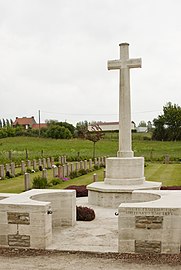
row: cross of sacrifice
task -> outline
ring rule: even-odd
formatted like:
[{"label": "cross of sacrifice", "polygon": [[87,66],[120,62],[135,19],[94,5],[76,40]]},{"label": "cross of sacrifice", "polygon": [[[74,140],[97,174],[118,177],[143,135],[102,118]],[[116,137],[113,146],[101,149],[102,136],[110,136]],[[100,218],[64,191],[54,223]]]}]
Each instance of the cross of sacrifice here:
[{"label": "cross of sacrifice", "polygon": [[132,145],[131,134],[131,109],[130,86],[130,68],[140,68],[141,66],[141,58],[137,59],[129,59],[129,44],[127,43],[121,43],[120,45],[119,43],[120,49],[120,59],[118,60],[112,60],[108,61],[108,70],[112,70],[119,69],[120,73],[119,90],[119,149],[117,153],[118,158],[119,157],[133,157]]}]

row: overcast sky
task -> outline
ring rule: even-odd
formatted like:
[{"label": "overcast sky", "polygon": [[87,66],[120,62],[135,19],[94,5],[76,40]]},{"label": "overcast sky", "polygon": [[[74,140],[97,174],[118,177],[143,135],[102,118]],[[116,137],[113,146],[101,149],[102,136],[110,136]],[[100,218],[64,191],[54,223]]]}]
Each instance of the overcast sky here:
[{"label": "overcast sky", "polygon": [[181,0],[176,0],[0,0],[0,119],[15,119],[15,117],[32,116],[38,121],[38,110],[41,110],[41,123],[48,119],[56,119],[60,121],[66,121],[74,124],[82,120],[118,121],[118,115],[119,85],[118,71],[107,71],[107,60],[119,59],[119,43],[126,42],[130,43],[129,52],[131,58],[142,58],[142,69],[131,69],[131,86],[132,120],[139,124],[140,120],[148,121],[153,119],[162,113],[163,107],[168,101],[181,105]]}]

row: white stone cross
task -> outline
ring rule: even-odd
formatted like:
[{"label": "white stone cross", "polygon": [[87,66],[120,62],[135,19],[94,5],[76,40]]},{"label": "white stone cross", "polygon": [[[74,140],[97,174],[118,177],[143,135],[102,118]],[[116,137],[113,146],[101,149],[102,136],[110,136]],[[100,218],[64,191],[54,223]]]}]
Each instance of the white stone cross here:
[{"label": "white stone cross", "polygon": [[132,145],[131,134],[131,110],[130,87],[130,68],[140,68],[141,66],[141,58],[137,59],[129,59],[129,44],[127,43],[122,43],[118,46],[120,46],[120,59],[118,60],[114,60],[108,61],[108,70],[120,69],[119,96],[119,149],[117,153],[118,158],[119,157],[133,157]]}]

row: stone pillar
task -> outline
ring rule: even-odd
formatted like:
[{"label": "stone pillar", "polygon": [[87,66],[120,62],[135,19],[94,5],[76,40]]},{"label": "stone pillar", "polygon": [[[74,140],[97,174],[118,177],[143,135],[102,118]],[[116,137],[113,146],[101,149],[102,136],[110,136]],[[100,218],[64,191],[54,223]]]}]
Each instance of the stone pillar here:
[{"label": "stone pillar", "polygon": [[66,177],[67,175],[67,165],[62,165],[63,173],[63,177]]},{"label": "stone pillar", "polygon": [[89,159],[89,168],[91,171],[92,167],[92,159]]},{"label": "stone pillar", "polygon": [[43,169],[46,169],[47,165],[46,162],[46,158],[43,158]]},{"label": "stone pillar", "polygon": [[51,167],[51,165],[50,158],[47,158],[47,168],[50,169]]},{"label": "stone pillar", "polygon": [[47,171],[48,170],[44,169],[42,171],[42,178],[46,178],[47,180]]},{"label": "stone pillar", "polygon": [[23,161],[21,161],[21,173],[24,174],[25,172],[25,162]]},{"label": "stone pillar", "polygon": [[31,169],[31,161],[29,160],[27,160],[27,169]]},{"label": "stone pillar", "polygon": [[80,170],[84,169],[83,168],[83,161],[80,161]]},{"label": "stone pillar", "polygon": [[97,158],[94,158],[94,165],[97,165],[98,161],[97,163]]},{"label": "stone pillar", "polygon": [[71,169],[70,169],[72,173],[75,169],[74,168],[74,163],[71,163],[70,165]]},{"label": "stone pillar", "polygon": [[84,160],[84,169],[87,170],[87,160]]},{"label": "stone pillar", "polygon": [[97,162],[99,167],[101,164],[101,158],[99,156],[97,160],[99,160]]},{"label": "stone pillar", "polygon": [[11,174],[14,178],[15,176],[15,163],[13,162],[11,162]]},{"label": "stone pillar", "polygon": [[59,156],[58,159],[58,161],[61,165],[62,163],[62,157]]},{"label": "stone pillar", "polygon": [[170,156],[169,155],[165,155],[165,164],[169,164],[170,162]]},{"label": "stone pillar", "polygon": [[60,179],[63,178],[63,166],[58,166],[58,176]]},{"label": "stone pillar", "polygon": [[10,172],[10,166],[11,165],[7,164],[5,166],[6,173],[9,172]]},{"label": "stone pillar", "polygon": [[53,170],[53,178],[57,177],[58,175],[58,170],[57,166],[54,165]]},{"label": "stone pillar", "polygon": [[51,159],[51,165],[54,165],[54,157],[49,158]]},{"label": "stone pillar", "polygon": [[30,174],[29,173],[25,173],[24,176],[24,181],[25,191],[31,190],[30,189]]},{"label": "stone pillar", "polygon": [[104,157],[101,157],[101,165],[104,165]]},{"label": "stone pillar", "polygon": [[4,165],[0,165],[0,178],[1,180],[5,178]]},{"label": "stone pillar", "polygon": [[40,158],[38,161],[38,165],[39,167],[42,166],[42,160]]},{"label": "stone pillar", "polygon": [[97,182],[97,174],[95,172],[93,175],[93,182]]},{"label": "stone pillar", "polygon": [[64,156],[61,156],[61,164],[65,165],[63,164],[65,164],[64,160]]},{"label": "stone pillar", "polygon": [[79,170],[79,162],[76,162],[75,165],[75,171],[78,172]]},{"label": "stone pillar", "polygon": [[64,163],[67,163],[66,156],[64,156]]},{"label": "stone pillar", "polygon": [[67,166],[67,176],[69,176],[71,172],[71,164],[68,163]]},{"label": "stone pillar", "polygon": [[33,170],[36,171],[37,170],[37,166],[36,159],[34,159],[33,162]]}]

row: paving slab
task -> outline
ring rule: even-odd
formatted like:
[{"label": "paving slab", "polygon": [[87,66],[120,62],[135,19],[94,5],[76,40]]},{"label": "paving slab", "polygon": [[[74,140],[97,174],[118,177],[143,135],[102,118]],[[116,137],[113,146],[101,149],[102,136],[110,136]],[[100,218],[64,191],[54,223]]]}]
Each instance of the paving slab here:
[{"label": "paving slab", "polygon": [[94,209],[96,217],[93,221],[77,221],[75,227],[67,227],[59,229],[53,229],[53,238],[52,245],[47,248],[48,249],[79,251],[104,252],[118,252],[118,217],[114,214],[119,210],[116,208],[105,208],[93,205],[88,204],[88,197],[84,197],[80,198],[77,198],[76,203],[77,206],[86,206]]}]

